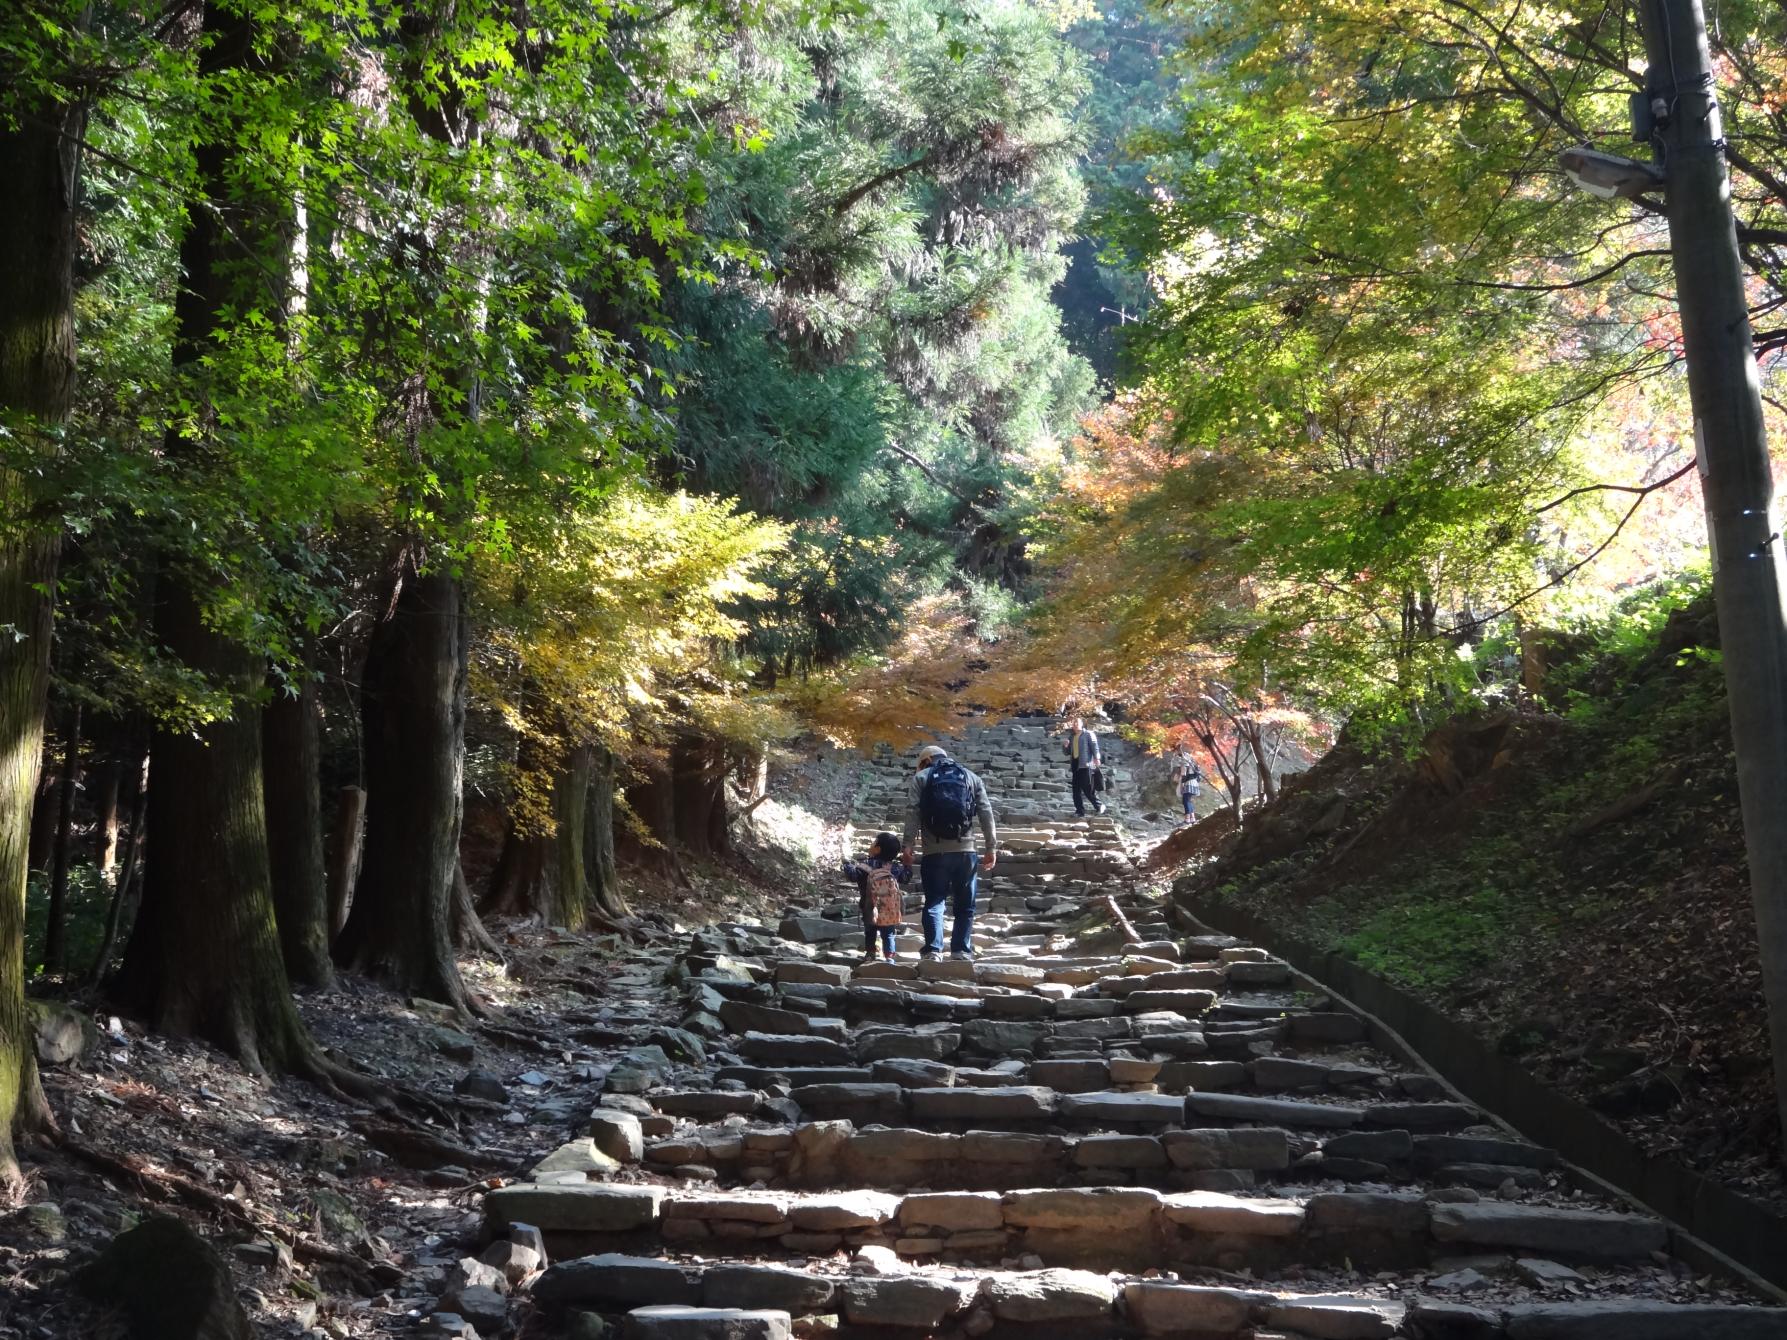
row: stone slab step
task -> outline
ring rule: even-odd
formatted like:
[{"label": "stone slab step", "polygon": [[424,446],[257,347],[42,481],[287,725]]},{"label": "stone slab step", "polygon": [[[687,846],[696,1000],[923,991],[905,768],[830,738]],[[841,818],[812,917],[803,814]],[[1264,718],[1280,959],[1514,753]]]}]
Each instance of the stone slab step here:
[{"label": "stone slab step", "polygon": [[1466,1337],[1494,1340],[1787,1340],[1787,1309],[1671,1302],[1634,1298],[1473,1306],[1415,1296],[1412,1303],[1384,1296],[1309,1294],[1258,1287],[1221,1287],[1072,1270],[960,1270],[938,1275],[866,1275],[756,1263],[680,1262],[661,1258],[610,1253],[554,1263],[534,1284],[533,1298],[550,1309],[578,1307],[611,1314],[655,1314],[671,1324],[718,1327],[665,1333],[677,1340],[783,1335],[781,1330],[736,1330],[740,1317],[764,1313],[776,1319],[838,1315],[851,1326],[922,1335],[954,1323],[979,1333],[987,1323],[1074,1323],[1076,1334],[1125,1332],[1153,1336],[1234,1337],[1272,1329],[1309,1337]]},{"label": "stone slab step", "polygon": [[1647,1262],[1667,1244],[1667,1227],[1657,1220],[1610,1211],[1501,1203],[1432,1203],[1417,1194],[1354,1192],[1261,1196],[1202,1190],[1170,1192],[1131,1186],[1021,1187],[999,1192],[895,1195],[864,1191],[815,1196],[799,1192],[671,1190],[620,1183],[576,1187],[513,1187],[491,1192],[485,1199],[485,1219],[494,1232],[513,1222],[531,1223],[549,1234],[656,1236],[669,1243],[748,1243],[757,1251],[819,1252],[878,1244],[907,1257],[1037,1254],[1047,1264],[1137,1268],[1237,1257],[1262,1267],[1294,1261],[1414,1264],[1470,1246],[1486,1246],[1579,1261]]},{"label": "stone slab step", "polygon": [[1303,1146],[1283,1130],[1251,1127],[1169,1131],[1159,1135],[1104,1133],[1088,1135],[981,1130],[957,1133],[898,1126],[827,1133],[831,1145],[823,1161],[796,1156],[797,1146],[820,1139],[816,1128],[714,1127],[652,1142],[645,1150],[646,1164],[663,1169],[698,1164],[713,1168],[717,1176],[813,1187],[926,1185],[939,1188],[986,1189],[1119,1179],[1178,1189],[1233,1189],[1252,1185],[1257,1175],[1284,1172]]}]

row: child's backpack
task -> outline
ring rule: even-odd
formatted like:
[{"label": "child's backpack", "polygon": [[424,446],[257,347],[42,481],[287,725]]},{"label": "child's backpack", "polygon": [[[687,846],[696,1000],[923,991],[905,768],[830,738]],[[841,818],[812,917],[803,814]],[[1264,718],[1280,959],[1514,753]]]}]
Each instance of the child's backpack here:
[{"label": "child's backpack", "polygon": [[927,831],[940,839],[953,841],[967,837],[978,807],[967,771],[952,759],[944,758],[933,764],[920,794],[919,805],[920,816]]},{"label": "child's backpack", "polygon": [[903,917],[902,892],[891,865],[872,868],[867,871],[867,888],[872,924],[878,927],[900,926]]}]

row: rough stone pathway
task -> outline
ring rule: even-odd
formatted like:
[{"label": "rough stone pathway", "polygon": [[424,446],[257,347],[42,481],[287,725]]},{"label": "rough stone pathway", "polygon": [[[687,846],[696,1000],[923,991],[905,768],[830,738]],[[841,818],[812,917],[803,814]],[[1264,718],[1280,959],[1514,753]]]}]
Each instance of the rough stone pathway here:
[{"label": "rough stone pathway", "polygon": [[[1586,1187],[1548,1150],[1523,1142],[1419,1069],[1370,1047],[1364,1024],[1261,950],[1228,938],[1177,934],[1134,875],[1115,816],[1073,818],[1056,742],[1035,722],[995,724],[959,742],[958,755],[985,778],[1003,813],[1001,863],[982,891],[977,962],[917,962],[910,934],[899,964],[862,963],[854,890],[839,880],[834,899],[791,908],[776,925],[722,924],[692,933],[665,973],[680,997],[677,1028],[627,999],[607,1007],[615,1041],[651,1035],[607,1069],[585,1130],[542,1158],[529,1180],[490,1191],[482,1202],[490,1250],[460,1264],[431,1324],[438,1334],[491,1333],[515,1320],[514,1295],[532,1296],[527,1336],[772,1340],[792,1334],[906,1337],[1034,1333],[1346,1340],[1399,1336],[1518,1340],[1787,1340],[1787,1310],[1763,1306],[1739,1284],[1687,1265],[1670,1227]],[[858,835],[895,827],[907,764],[891,758],[870,765]],[[1133,940],[1107,914],[1108,893],[1135,931]]]}]

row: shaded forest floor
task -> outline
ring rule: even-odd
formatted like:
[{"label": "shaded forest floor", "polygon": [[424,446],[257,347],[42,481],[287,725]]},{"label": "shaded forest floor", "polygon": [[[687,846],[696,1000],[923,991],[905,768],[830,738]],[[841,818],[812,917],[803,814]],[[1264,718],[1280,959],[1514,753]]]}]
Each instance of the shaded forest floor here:
[{"label": "shaded forest floor", "polygon": [[850,759],[822,751],[779,760],[768,801],[736,833],[739,848],[728,860],[689,870],[690,882],[626,875],[639,929],[628,939],[498,921],[492,927],[506,960],[465,959],[460,966],[486,1014],[472,1021],[351,977],[298,1001],[305,1022],[332,1056],[435,1099],[449,1119],[425,1123],[350,1106],[303,1082],[257,1079],[208,1045],[146,1034],[96,1001],[71,1002],[96,1025],[81,1059],[43,1068],[45,1086],[66,1141],[27,1149],[28,1190],[21,1207],[0,1214],[0,1337],[123,1336],[124,1323],[79,1299],[68,1278],[118,1233],[156,1212],[184,1216],[227,1255],[259,1335],[333,1340],[406,1331],[431,1310],[452,1267],[477,1241],[476,1193],[492,1179],[516,1175],[584,1128],[605,1066],[648,1031],[677,1056],[676,997],[658,982],[689,929],[721,918],[770,916],[825,874],[814,858],[832,859],[857,776]]},{"label": "shaded forest floor", "polygon": [[1646,631],[1575,648],[1554,671],[1561,714],[1526,703],[1443,725],[1412,761],[1381,758],[1344,744],[1299,778],[1177,889],[1193,905],[1241,908],[1319,948],[1339,951],[1462,1020],[1541,1079],[1591,1107],[1650,1152],[1673,1158],[1749,1194],[1787,1203],[1736,784],[1711,601],[1701,598]]}]

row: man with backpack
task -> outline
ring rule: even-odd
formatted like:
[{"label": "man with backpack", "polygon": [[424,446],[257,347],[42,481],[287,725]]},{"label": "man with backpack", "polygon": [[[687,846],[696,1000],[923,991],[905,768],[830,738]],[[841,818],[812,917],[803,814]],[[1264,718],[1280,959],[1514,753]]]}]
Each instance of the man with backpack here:
[{"label": "man with backpack", "polygon": [[[940,746],[928,745],[918,754],[917,771],[910,784],[904,830],[904,860],[912,864],[915,839],[922,833],[922,859],[918,866],[924,895],[922,958],[935,959],[942,955],[943,904],[947,898],[952,906],[951,958],[960,961],[972,960],[972,933],[978,870],[992,871],[996,865],[997,835],[993,807],[982,780],[953,759]],[[977,860],[973,829],[978,824],[984,849]]]}]

